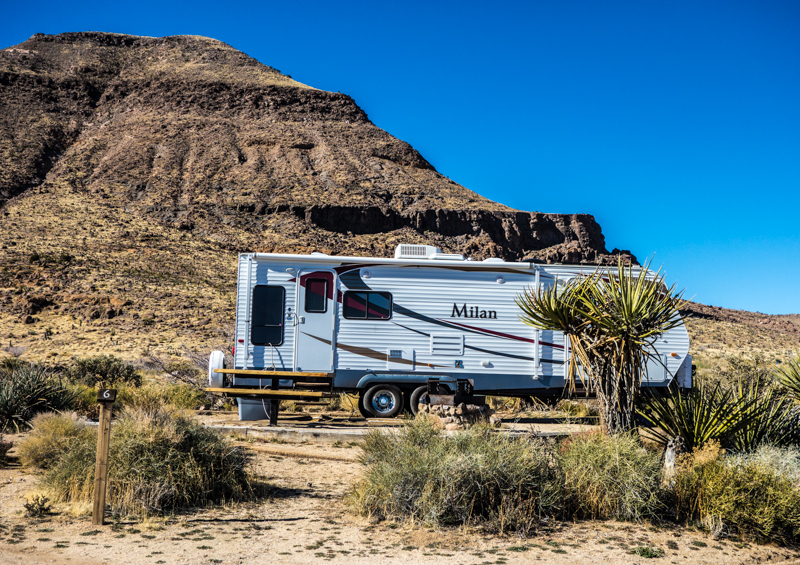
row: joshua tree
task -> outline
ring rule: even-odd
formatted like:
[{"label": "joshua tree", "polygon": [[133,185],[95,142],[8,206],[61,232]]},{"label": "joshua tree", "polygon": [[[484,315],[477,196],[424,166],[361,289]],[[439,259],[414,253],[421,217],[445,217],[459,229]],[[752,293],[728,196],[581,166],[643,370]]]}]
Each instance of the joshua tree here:
[{"label": "joshua tree", "polygon": [[520,320],[539,329],[564,332],[572,352],[567,373],[570,389],[574,390],[576,379],[581,379],[589,392],[595,390],[601,407],[601,423],[605,432],[612,434],[624,433],[635,429],[635,403],[639,394],[641,378],[648,359],[656,353],[652,346],[659,335],[682,323],[678,310],[684,303],[682,299],[683,291],[676,293],[674,286],[667,288],[660,270],[654,274],[648,270],[649,262],[636,274],[631,265],[624,266],[620,260],[617,269],[599,268],[590,276],[573,278],[563,285],[556,284],[528,290],[516,298],[521,311]]}]

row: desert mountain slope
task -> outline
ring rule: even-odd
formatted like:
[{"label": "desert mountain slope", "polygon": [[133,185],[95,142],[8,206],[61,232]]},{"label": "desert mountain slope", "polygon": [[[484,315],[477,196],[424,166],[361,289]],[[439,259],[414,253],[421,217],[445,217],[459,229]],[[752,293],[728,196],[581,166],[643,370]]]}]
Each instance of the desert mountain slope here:
[{"label": "desert mountain slope", "polygon": [[105,352],[132,358],[147,349],[187,346],[205,349],[231,325],[236,252],[249,250],[390,256],[399,242],[423,242],[480,259],[490,256],[576,263],[616,263],[615,252],[607,252],[602,231],[592,216],[521,212],[488,200],[442,176],[414,148],[375,126],[349,96],[310,88],[216,40],[192,36],[152,38],[103,33],[69,33],[53,36],[38,34],[0,54],[0,341],[29,348],[27,355],[56,357]]}]

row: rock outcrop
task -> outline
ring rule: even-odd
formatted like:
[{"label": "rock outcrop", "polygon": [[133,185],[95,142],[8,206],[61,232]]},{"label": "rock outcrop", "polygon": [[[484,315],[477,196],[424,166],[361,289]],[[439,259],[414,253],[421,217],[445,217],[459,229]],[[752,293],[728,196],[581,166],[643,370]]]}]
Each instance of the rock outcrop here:
[{"label": "rock outcrop", "polygon": [[[601,229],[592,216],[520,212],[486,199],[444,177],[411,146],[373,125],[350,96],[309,88],[217,40],[192,36],[155,38],[93,33],[36,34],[23,44],[0,50],[0,198],[9,200],[41,187],[91,195],[116,212],[158,221],[171,228],[259,249],[301,250],[318,247],[329,232],[386,240],[386,234],[427,240],[449,251],[469,254],[478,259],[495,256],[510,260],[534,258],[548,262],[615,263],[615,253],[636,260],[627,252],[608,253]],[[329,252],[364,253],[363,238],[354,238],[351,245],[334,245]],[[369,251],[391,254],[391,244]],[[283,227],[275,238],[275,217]]]}]

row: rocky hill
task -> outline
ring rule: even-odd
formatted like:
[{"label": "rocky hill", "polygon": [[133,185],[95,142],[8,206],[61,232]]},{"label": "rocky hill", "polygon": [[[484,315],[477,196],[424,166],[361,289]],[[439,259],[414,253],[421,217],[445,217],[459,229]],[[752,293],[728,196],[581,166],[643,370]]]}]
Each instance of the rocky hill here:
[{"label": "rocky hill", "polygon": [[202,349],[223,336],[231,325],[235,253],[246,250],[390,256],[399,242],[423,242],[480,259],[492,256],[513,260],[535,258],[550,262],[608,264],[616,261],[616,253],[635,261],[629,253],[606,249],[602,231],[592,216],[517,211],[486,199],[441,175],[414,148],[375,126],[349,96],[308,87],[217,40],[192,36],[151,38],[102,33],[70,33],[53,36],[37,34],[24,43],[0,51],[0,340],[29,348],[28,355],[58,357],[100,351],[135,357],[146,349],[174,347],[183,343]]}]

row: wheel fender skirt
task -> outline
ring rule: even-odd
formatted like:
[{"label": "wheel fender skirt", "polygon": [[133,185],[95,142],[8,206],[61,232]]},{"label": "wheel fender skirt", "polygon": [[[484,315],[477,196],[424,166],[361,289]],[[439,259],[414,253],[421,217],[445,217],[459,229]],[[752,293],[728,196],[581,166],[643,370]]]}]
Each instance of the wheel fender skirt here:
[{"label": "wheel fender skirt", "polygon": [[[365,375],[358,381],[357,388],[363,390],[374,384],[383,383],[390,383],[400,385],[425,385],[432,375],[424,375],[386,374],[377,375],[369,373]],[[442,385],[449,384],[443,382]]]}]

